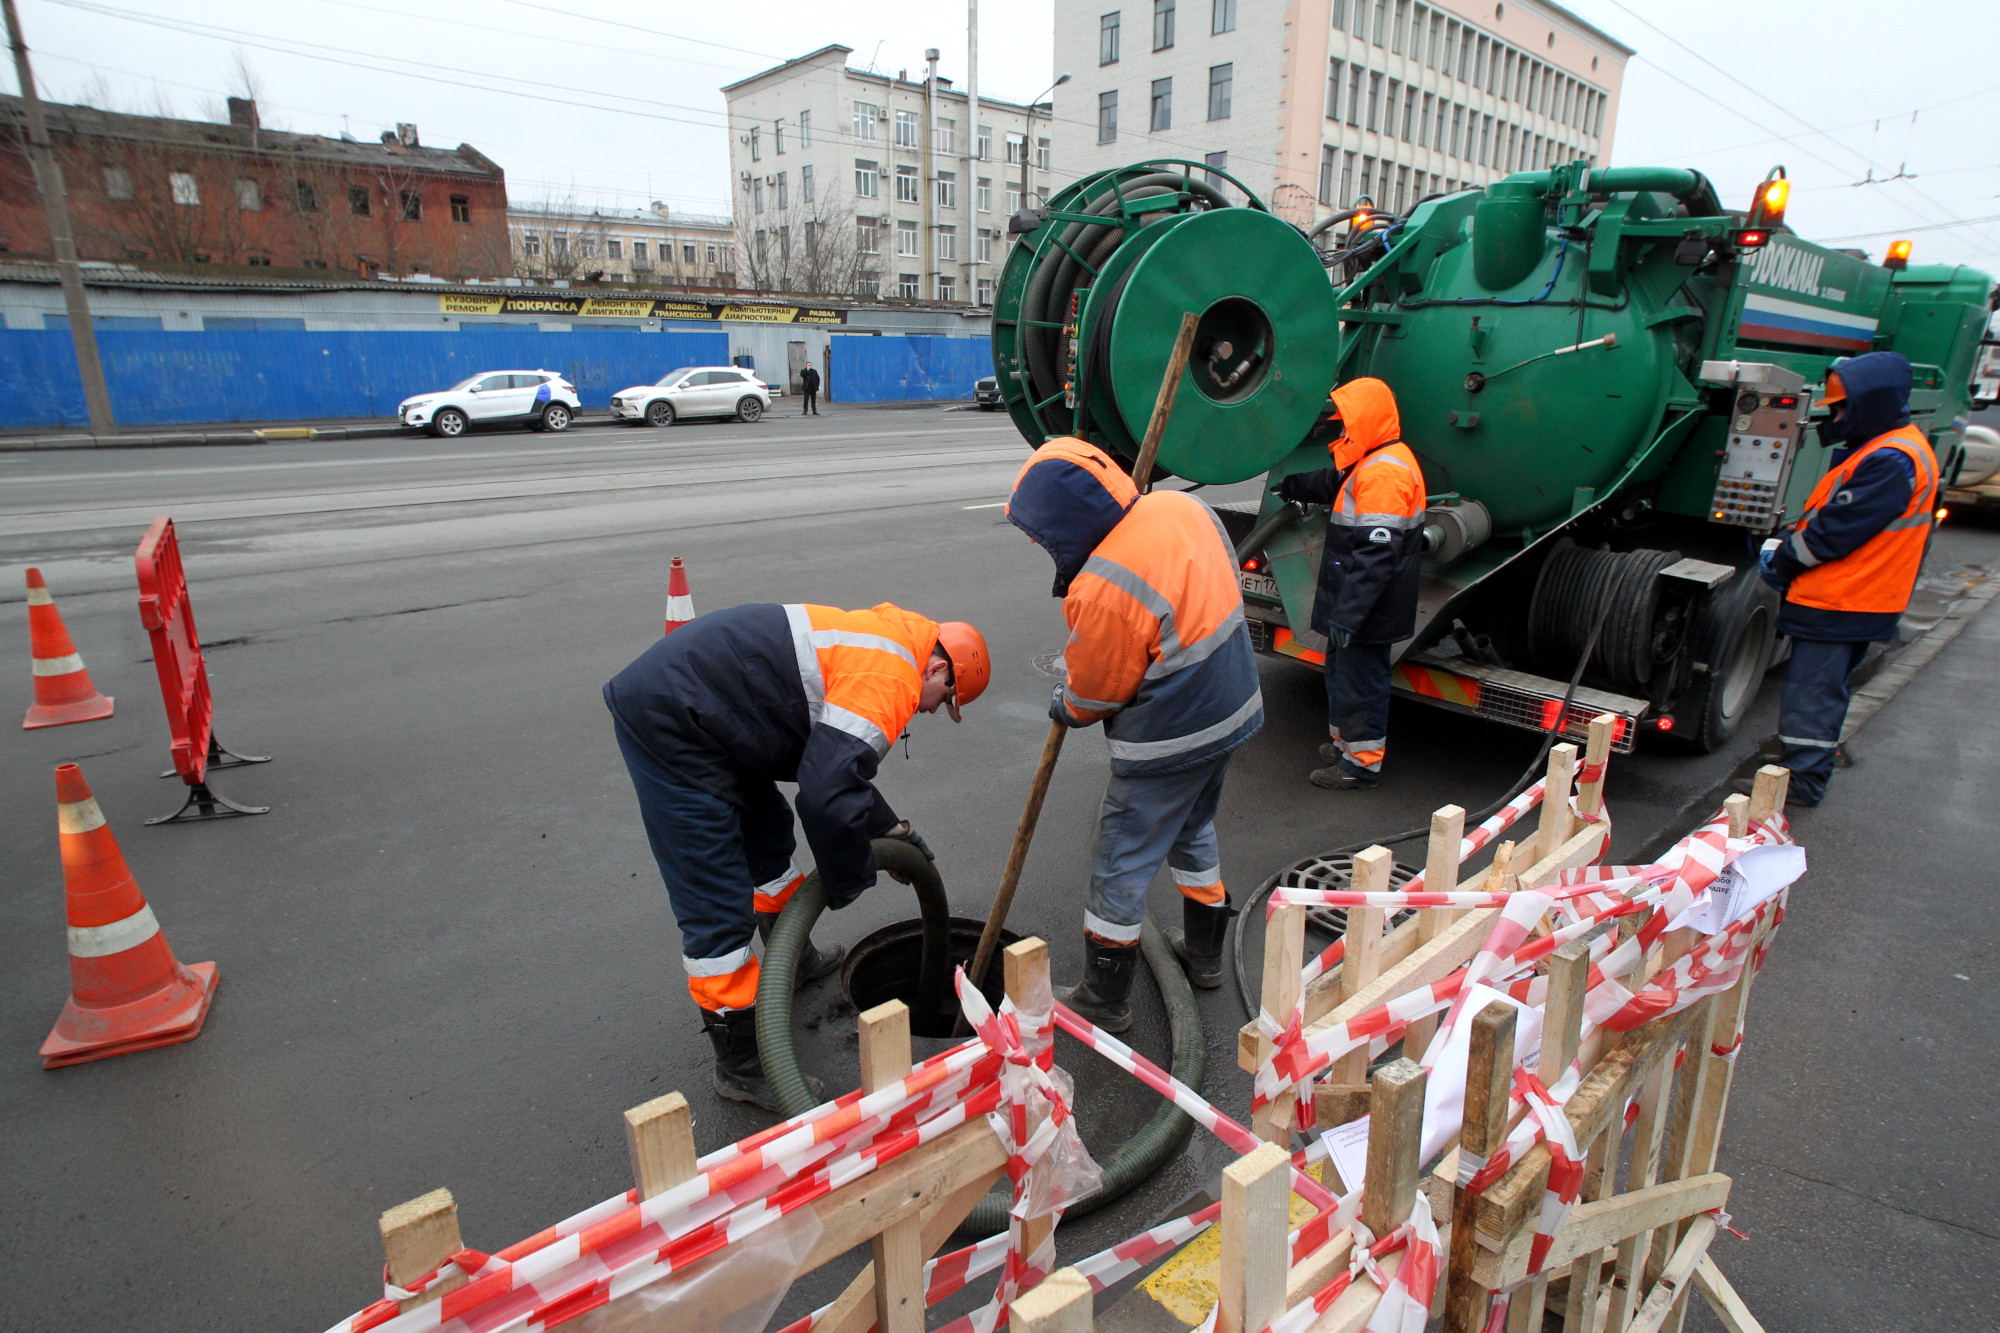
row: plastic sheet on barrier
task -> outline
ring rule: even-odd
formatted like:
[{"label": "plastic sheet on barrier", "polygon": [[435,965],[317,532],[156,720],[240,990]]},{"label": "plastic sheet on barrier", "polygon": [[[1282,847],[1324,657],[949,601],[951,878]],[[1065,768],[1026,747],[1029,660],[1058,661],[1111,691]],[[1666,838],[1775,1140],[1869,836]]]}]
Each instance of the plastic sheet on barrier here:
[{"label": "plastic sheet on barrier", "polygon": [[809,1207],[795,1211],[722,1250],[687,1271],[615,1298],[564,1327],[582,1333],[679,1333],[686,1329],[704,1333],[762,1333],[813,1251],[824,1229],[816,1210]]},{"label": "plastic sheet on barrier", "polygon": [[163,516],[154,521],[136,552],[141,620],[149,634],[172,739],[171,746],[175,771],[190,786],[204,782],[212,733],[213,703],[172,519]]}]

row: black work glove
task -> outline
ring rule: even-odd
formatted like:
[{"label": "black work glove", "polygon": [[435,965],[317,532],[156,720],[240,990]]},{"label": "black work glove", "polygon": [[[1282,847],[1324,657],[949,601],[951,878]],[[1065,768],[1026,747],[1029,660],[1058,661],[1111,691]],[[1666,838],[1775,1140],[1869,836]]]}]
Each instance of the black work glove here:
[{"label": "black work glove", "polygon": [[1277,486],[1273,490],[1281,500],[1290,503],[1302,503],[1297,493],[1298,474],[1289,474],[1280,480]]},{"label": "black work glove", "polygon": [[[904,820],[879,836],[905,842],[913,846],[922,853],[927,861],[935,863],[936,857],[922,836],[916,831],[912,822]],[[909,879],[892,871],[884,871],[900,883],[909,884]]]},{"label": "black work glove", "polygon": [[1059,685],[1054,691],[1048,713],[1051,720],[1071,729],[1081,725],[1068,710],[1064,700],[1064,688]]}]

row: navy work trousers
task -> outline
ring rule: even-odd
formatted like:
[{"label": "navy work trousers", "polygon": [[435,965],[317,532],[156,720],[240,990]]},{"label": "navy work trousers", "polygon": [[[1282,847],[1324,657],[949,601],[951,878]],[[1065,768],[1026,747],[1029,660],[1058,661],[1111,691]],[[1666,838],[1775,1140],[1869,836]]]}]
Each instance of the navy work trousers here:
[{"label": "navy work trousers", "polygon": [[792,860],[795,844],[792,810],[773,783],[745,784],[751,802],[745,810],[679,778],[614,722],[617,739],[636,792],[644,826],[682,936],[683,960],[696,1001],[704,1008],[740,1008],[754,1002],[755,969],[752,945],[756,927],[755,897],[760,892],[775,895],[798,879]]},{"label": "navy work trousers", "polygon": [[1791,770],[1790,795],[1815,805],[1823,798],[1834,766],[1835,754],[1850,699],[1850,676],[1865,654],[1868,643],[1795,639],[1782,694],[1779,727],[1782,763]]},{"label": "navy work trousers", "polygon": [[1379,781],[1385,752],[1391,690],[1391,646],[1387,643],[1354,643],[1343,649],[1329,644],[1326,655],[1325,676],[1328,701],[1329,735],[1341,750],[1340,769],[1368,783]]},{"label": "navy work trousers", "polygon": [[1230,757],[1228,752],[1186,769],[1164,774],[1111,777],[1099,815],[1085,917],[1086,932],[1113,945],[1137,943],[1146,909],[1148,889],[1163,860],[1169,862],[1174,881],[1184,897],[1216,906],[1225,901],[1214,822]]}]

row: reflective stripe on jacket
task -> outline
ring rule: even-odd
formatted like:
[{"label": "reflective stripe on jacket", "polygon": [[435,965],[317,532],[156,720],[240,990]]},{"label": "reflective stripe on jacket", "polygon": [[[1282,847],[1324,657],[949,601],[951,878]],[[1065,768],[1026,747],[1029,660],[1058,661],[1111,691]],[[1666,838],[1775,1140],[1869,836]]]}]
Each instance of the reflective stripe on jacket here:
[{"label": "reflective stripe on jacket", "polygon": [[[1803,606],[1840,612],[1900,614],[1908,605],[1923,558],[1937,496],[1940,471],[1930,445],[1915,425],[1903,425],[1862,445],[1819,480],[1787,542],[1788,553],[1805,567],[1788,586],[1786,600]],[[1909,502],[1881,530],[1845,555],[1829,559],[1813,549],[1811,538],[1814,521],[1836,500],[1866,459],[1886,449],[1901,453],[1910,461],[1914,477]]]},{"label": "reflective stripe on jacket", "polygon": [[1141,497],[1087,559],[1063,601],[1071,634],[1064,656],[1068,674],[1064,704],[1080,724],[1105,719],[1114,772],[1126,775],[1175,772],[1227,752],[1249,740],[1262,725],[1263,711],[1231,545],[1219,520],[1202,501],[1177,492],[1157,492]]}]

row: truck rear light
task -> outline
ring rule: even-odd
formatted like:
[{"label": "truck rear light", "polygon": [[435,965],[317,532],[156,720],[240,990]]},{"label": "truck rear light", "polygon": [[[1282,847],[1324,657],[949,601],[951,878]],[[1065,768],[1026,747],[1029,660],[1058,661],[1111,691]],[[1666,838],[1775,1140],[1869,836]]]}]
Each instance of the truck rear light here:
[{"label": "truck rear light", "polygon": [[1656,718],[1653,724],[1659,732],[1669,732],[1673,730],[1675,723],[1674,718],[1669,714]]},{"label": "truck rear light", "polygon": [[1741,249],[1754,249],[1762,247],[1770,237],[1768,231],[1757,229],[1747,229],[1736,232],[1734,240],[1737,247]]}]

